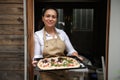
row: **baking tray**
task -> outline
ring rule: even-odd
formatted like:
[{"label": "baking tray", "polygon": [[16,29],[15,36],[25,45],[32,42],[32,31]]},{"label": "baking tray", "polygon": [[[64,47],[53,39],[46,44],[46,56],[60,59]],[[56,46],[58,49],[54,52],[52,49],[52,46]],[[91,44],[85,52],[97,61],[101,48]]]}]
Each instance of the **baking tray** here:
[{"label": "baking tray", "polygon": [[[40,69],[37,65],[36,68],[37,70],[42,71],[51,71],[60,70],[64,70],[77,69],[82,69],[86,68],[85,64],[84,63],[83,64],[81,60],[74,56],[65,56],[68,57],[73,58],[77,60],[80,64],[80,66],[78,67],[72,68],[68,68],[56,69],[52,69],[44,70]],[[45,58],[41,58],[39,60],[43,59]]]}]

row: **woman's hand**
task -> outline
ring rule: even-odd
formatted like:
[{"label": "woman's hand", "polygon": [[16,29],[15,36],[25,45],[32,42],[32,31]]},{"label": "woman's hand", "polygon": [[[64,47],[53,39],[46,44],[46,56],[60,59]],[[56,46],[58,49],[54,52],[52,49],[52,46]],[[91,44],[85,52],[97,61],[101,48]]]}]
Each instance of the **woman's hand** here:
[{"label": "woman's hand", "polygon": [[34,60],[32,62],[33,67],[36,67],[38,61]]},{"label": "woman's hand", "polygon": [[73,52],[72,55],[73,56],[77,56],[75,57],[79,58],[82,62],[84,58],[79,55],[78,54],[77,52]]}]

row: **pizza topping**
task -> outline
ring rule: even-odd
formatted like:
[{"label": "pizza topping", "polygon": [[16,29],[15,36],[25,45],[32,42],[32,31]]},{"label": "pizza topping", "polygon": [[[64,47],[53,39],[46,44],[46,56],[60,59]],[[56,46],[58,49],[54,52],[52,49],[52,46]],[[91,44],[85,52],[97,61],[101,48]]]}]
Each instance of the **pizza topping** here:
[{"label": "pizza topping", "polygon": [[55,60],[53,59],[51,59],[51,62],[55,62]]},{"label": "pizza topping", "polygon": [[59,57],[58,59],[58,63],[59,61],[61,63],[64,59],[65,58]]},{"label": "pizza topping", "polygon": [[49,61],[45,59],[41,61],[44,63],[47,63]]}]

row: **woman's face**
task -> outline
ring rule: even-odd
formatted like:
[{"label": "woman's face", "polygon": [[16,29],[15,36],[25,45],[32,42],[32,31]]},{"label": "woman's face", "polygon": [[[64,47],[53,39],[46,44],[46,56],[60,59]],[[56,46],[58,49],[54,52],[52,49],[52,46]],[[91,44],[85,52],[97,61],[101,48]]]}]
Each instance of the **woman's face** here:
[{"label": "woman's face", "polygon": [[48,11],[47,9],[43,17],[42,18],[43,21],[45,25],[45,27],[49,28],[54,27],[55,27],[57,20],[57,15],[56,11],[52,9],[48,9]]}]

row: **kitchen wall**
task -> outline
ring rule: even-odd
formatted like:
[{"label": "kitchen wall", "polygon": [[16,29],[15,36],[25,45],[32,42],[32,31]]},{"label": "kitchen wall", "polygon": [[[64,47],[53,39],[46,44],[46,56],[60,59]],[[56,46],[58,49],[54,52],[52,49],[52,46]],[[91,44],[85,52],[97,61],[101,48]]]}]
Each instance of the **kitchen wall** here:
[{"label": "kitchen wall", "polygon": [[120,80],[120,59],[119,61],[120,57],[120,0],[111,0],[111,9],[110,24],[110,31],[109,36],[110,34],[109,39],[109,52],[108,56],[109,60],[108,67],[108,80]]}]

